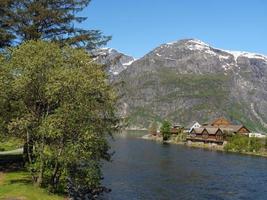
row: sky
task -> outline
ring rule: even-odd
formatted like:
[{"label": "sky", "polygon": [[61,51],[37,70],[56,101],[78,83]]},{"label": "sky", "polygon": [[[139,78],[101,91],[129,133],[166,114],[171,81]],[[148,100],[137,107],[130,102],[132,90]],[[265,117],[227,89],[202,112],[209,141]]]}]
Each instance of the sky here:
[{"label": "sky", "polygon": [[138,59],[161,44],[176,41],[182,39],[193,38],[201,40],[209,44],[214,47],[229,50],[245,51],[258,53],[267,55],[267,0],[92,0],[88,7],[83,10],[79,15],[89,17],[86,21],[79,25],[86,29],[96,29],[100,30],[106,35],[112,35],[112,40],[106,45]]}]

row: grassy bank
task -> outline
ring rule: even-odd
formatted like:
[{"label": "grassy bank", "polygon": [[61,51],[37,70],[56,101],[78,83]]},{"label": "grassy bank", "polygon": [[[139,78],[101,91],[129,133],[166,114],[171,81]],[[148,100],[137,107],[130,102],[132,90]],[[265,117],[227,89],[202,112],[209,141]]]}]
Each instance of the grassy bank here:
[{"label": "grassy bank", "polygon": [[24,171],[17,171],[15,172],[0,172],[0,200],[9,200],[13,199],[20,200],[62,200],[65,198],[55,195],[49,194],[46,190],[33,186],[30,177],[28,173]]},{"label": "grassy bank", "polygon": [[[211,150],[220,151],[226,152],[243,154],[248,155],[256,156],[267,157],[267,151],[258,151],[252,152],[254,151],[249,152],[249,151],[236,150],[233,148],[229,149],[224,148],[224,146],[222,145],[215,145],[200,143],[187,143],[184,139],[183,141],[183,137],[177,136],[171,136],[171,137],[166,143],[183,145],[194,148],[199,148]],[[163,141],[161,136],[154,136],[149,134],[142,137],[144,139],[152,140],[157,142],[161,142]]]},{"label": "grassy bank", "polygon": [[0,151],[10,151],[12,150],[21,148],[23,146],[23,142],[20,140],[16,138],[10,137],[8,138],[0,138]]}]

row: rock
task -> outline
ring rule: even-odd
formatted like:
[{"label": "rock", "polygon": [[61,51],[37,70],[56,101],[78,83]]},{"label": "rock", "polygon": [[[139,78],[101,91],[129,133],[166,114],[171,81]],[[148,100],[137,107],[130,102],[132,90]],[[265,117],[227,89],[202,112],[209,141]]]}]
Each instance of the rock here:
[{"label": "rock", "polygon": [[[200,122],[205,122],[215,118],[223,116],[237,123],[242,123],[254,131],[259,131],[266,130],[264,123],[267,123],[267,57],[265,56],[253,53],[228,51],[215,48],[201,41],[193,39],[188,39],[170,43],[164,44],[156,48],[141,58],[132,62],[131,58],[128,59],[133,63],[124,68],[119,66],[118,74],[112,78],[112,82],[117,87],[120,98],[119,103],[119,109],[121,116],[128,118],[129,125],[147,128],[152,121],[166,119],[186,125],[190,122],[196,120]],[[118,66],[114,60],[115,65],[110,65],[112,69],[117,69]]]}]

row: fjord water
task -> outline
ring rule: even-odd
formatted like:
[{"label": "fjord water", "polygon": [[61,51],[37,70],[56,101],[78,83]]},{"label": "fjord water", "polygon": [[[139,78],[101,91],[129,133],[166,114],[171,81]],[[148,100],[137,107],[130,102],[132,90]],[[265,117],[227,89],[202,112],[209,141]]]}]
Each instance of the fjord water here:
[{"label": "fjord water", "polygon": [[104,163],[104,179],[103,184],[112,189],[112,192],[106,195],[104,199],[113,200],[209,200],[267,200],[267,159],[263,158],[229,153],[225,153],[187,147],[178,145],[168,145],[141,139],[135,136],[127,136],[123,137],[116,137],[112,144],[112,148],[115,152],[112,163]]}]

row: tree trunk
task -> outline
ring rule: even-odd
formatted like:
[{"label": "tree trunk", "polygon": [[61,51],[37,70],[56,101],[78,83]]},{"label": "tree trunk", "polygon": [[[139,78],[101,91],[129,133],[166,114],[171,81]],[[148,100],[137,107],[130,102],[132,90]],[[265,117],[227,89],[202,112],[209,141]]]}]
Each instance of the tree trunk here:
[{"label": "tree trunk", "polygon": [[27,131],[27,155],[28,161],[31,165],[32,161],[32,156],[31,158],[32,150],[32,145],[30,144],[31,142],[29,131]]},{"label": "tree trunk", "polygon": [[58,160],[62,153],[63,149],[63,138],[62,136],[60,143],[61,143],[57,157],[54,169],[52,175],[51,180],[51,184],[54,190],[56,189],[60,176],[58,173],[59,171],[59,166],[60,168]]},{"label": "tree trunk", "polygon": [[37,180],[37,185],[40,186],[41,186],[43,181],[44,167],[44,144],[45,146],[44,141],[45,143],[44,139],[44,135],[42,135],[41,143],[40,154],[40,165],[39,172]]}]

